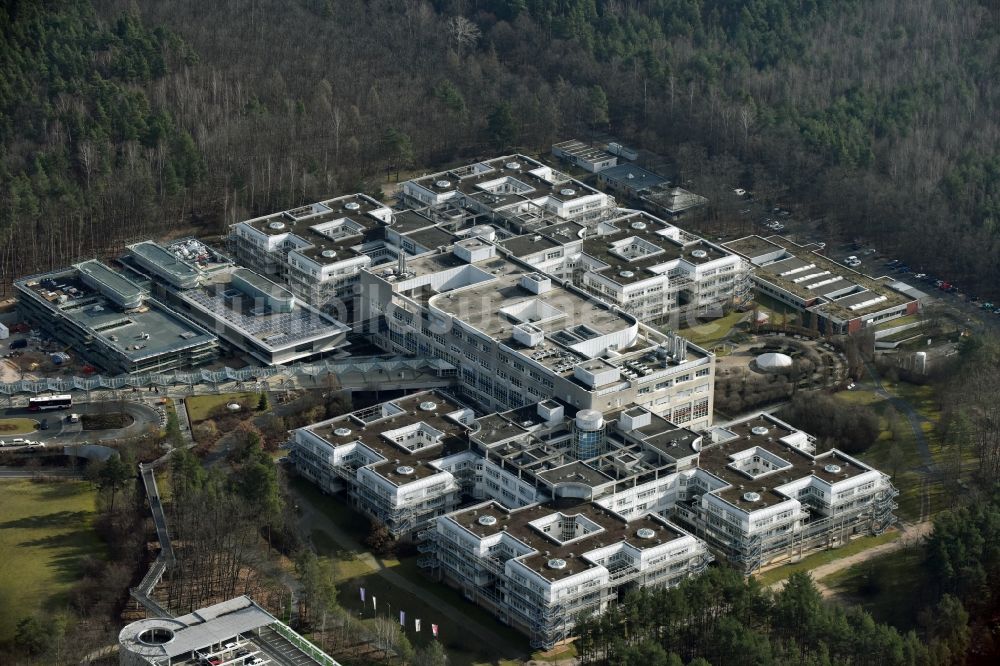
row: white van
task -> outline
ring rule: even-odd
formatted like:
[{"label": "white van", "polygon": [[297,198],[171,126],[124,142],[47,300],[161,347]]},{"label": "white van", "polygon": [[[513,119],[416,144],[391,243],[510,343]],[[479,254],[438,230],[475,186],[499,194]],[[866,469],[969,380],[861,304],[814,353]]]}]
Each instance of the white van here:
[{"label": "white van", "polygon": [[69,414],[67,418],[67,422],[72,423],[76,423],[80,421],[80,414],[72,413],[73,414]]}]

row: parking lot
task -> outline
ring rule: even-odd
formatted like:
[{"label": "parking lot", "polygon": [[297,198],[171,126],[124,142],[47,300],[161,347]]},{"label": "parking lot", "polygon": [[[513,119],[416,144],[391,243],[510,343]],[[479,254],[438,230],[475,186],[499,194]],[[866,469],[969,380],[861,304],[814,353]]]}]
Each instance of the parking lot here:
[{"label": "parking lot", "polygon": [[179,663],[188,666],[266,666],[270,664],[281,663],[271,661],[262,649],[255,641],[245,638],[237,638],[225,643],[214,650],[201,650],[189,659]]}]

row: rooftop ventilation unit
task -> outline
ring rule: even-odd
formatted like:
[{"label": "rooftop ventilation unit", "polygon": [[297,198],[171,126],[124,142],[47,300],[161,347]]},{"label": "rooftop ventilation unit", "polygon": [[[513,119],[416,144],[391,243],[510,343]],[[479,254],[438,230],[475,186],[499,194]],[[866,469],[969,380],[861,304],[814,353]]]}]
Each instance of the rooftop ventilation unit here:
[{"label": "rooftop ventilation unit", "polygon": [[508,169],[515,170],[520,169],[520,164],[517,162],[507,162],[504,166]]},{"label": "rooftop ventilation unit", "polygon": [[285,223],[278,221],[273,221],[268,224],[269,228],[273,230],[281,230],[285,228]]},{"label": "rooftop ventilation unit", "polygon": [[396,468],[396,472],[401,475],[406,476],[412,475],[415,471],[413,467],[407,465],[403,465]]},{"label": "rooftop ventilation unit", "polygon": [[633,271],[623,270],[624,271],[620,271],[619,275],[624,278],[630,278],[634,277],[634,273]]},{"label": "rooftop ventilation unit", "polygon": [[755,435],[762,436],[768,434],[769,431],[768,428],[761,426],[756,426],[751,429],[751,433]]},{"label": "rooftop ventilation unit", "polygon": [[639,538],[644,539],[650,539],[654,538],[655,534],[654,530],[650,528],[640,528],[636,534]]},{"label": "rooftop ventilation unit", "polygon": [[639,221],[631,223],[631,229],[639,230],[643,230],[647,228],[647,224],[644,222]]},{"label": "rooftop ventilation unit", "polygon": [[560,194],[564,196],[571,196],[575,195],[575,190],[571,188],[564,188],[560,190]]},{"label": "rooftop ventilation unit", "polygon": [[828,464],[824,466],[824,470],[829,473],[834,474],[841,472],[841,466],[834,464]]},{"label": "rooftop ventilation unit", "polygon": [[337,252],[333,250],[323,250],[321,253],[322,256],[326,258],[333,258],[337,256]]},{"label": "rooftop ventilation unit", "polygon": [[350,435],[352,431],[350,429],[343,427],[339,427],[333,431],[336,436],[341,437],[345,437]]},{"label": "rooftop ventilation unit", "polygon": [[691,252],[691,256],[694,258],[701,259],[707,257],[708,255],[707,251],[700,249],[696,249]]},{"label": "rooftop ventilation unit", "polygon": [[437,404],[432,401],[424,401],[419,404],[419,408],[424,411],[432,411],[437,408]]},{"label": "rooftop ventilation unit", "polygon": [[743,494],[743,499],[748,502],[758,502],[761,498],[760,494],[756,492],[751,491]]},{"label": "rooftop ventilation unit", "polygon": [[496,517],[489,515],[484,515],[479,517],[477,521],[480,525],[485,526],[491,526],[496,525],[497,521]]},{"label": "rooftop ventilation unit", "polygon": [[568,563],[563,559],[557,558],[553,558],[548,561],[547,566],[551,569],[558,570],[565,569]]},{"label": "rooftop ventilation unit", "polygon": [[442,179],[435,182],[435,186],[441,189],[446,189],[451,186],[451,182],[447,180]]},{"label": "rooftop ventilation unit", "polygon": [[344,208],[348,210],[355,211],[360,209],[360,204],[356,202],[349,202],[344,205]]}]

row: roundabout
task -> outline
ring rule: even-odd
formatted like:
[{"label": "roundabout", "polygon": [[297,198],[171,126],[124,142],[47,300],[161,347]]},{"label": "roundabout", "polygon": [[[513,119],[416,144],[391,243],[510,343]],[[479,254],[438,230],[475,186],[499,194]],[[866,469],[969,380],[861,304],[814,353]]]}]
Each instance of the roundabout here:
[{"label": "roundabout", "polygon": [[29,418],[22,418],[0,418],[0,437],[18,435],[29,434],[38,430],[39,424],[37,420]]}]

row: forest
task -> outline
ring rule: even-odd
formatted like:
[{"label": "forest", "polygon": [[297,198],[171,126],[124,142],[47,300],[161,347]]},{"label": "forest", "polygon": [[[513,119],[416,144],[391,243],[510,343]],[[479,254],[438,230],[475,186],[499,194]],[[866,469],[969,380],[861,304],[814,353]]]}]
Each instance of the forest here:
[{"label": "forest", "polygon": [[588,618],[579,626],[578,650],[584,663],[629,666],[703,666],[710,664],[761,666],[784,664],[820,665],[837,664],[881,664],[899,666],[935,666],[994,663],[996,648],[994,636],[998,598],[994,582],[1000,571],[1000,491],[978,494],[976,504],[943,513],[935,519],[933,533],[920,549],[921,573],[928,584],[922,592],[924,606],[919,614],[919,629],[904,632],[878,622],[861,607],[825,603],[808,574],[794,572],[779,592],[764,589],[755,578],[746,579],[732,570],[717,567],[701,577],[684,580],[678,588],[650,590],[641,588],[630,593],[623,602],[601,616]]},{"label": "forest", "polygon": [[219,233],[239,219],[350,191],[377,191],[388,170],[429,169],[505,150],[545,151],[554,140],[606,133],[669,158],[678,178],[717,202],[708,215],[735,216],[715,195],[742,186],[766,201],[795,204],[832,235],[864,238],[924,269],[947,274],[962,287],[997,296],[1000,172],[997,66],[1000,37],[1000,5],[990,0],[747,0],[283,0],[169,0],[139,4],[126,0],[12,0],[0,10],[0,282],[92,255],[111,254],[138,237]]}]

